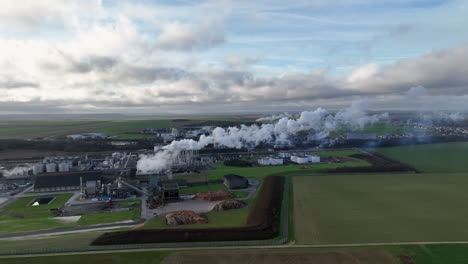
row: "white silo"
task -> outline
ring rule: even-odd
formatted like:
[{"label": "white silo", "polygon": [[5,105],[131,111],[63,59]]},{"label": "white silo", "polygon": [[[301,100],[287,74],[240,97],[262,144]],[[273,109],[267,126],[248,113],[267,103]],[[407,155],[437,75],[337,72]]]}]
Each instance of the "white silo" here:
[{"label": "white silo", "polygon": [[33,167],[33,174],[36,175],[42,173],[44,173],[44,164],[42,163],[38,163],[40,164],[35,164]]},{"label": "white silo", "polygon": [[48,163],[50,164],[46,164],[46,171],[47,173],[56,172],[57,170],[57,165],[54,163]]},{"label": "white silo", "polygon": [[58,167],[59,172],[68,172],[69,170],[69,164],[67,163],[60,163]]}]

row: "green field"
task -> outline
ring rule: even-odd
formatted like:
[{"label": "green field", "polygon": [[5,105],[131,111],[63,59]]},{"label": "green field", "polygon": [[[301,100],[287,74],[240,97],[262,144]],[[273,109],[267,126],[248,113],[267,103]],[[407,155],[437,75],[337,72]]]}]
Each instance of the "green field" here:
[{"label": "green field", "polygon": [[144,252],[122,253],[94,254],[64,256],[23,258],[7,259],[0,259],[0,262],[6,264],[28,264],[32,263],[37,264],[55,264],[53,263],[61,264],[65,263],[70,264],[94,263],[105,264],[126,264],[130,263],[147,264],[159,264],[165,257],[169,255],[169,252],[165,251],[157,251],[155,252]]},{"label": "green field", "polygon": [[140,218],[141,210],[139,200],[133,201],[125,201],[119,203],[127,204],[131,202],[134,203],[133,209],[128,211],[120,212],[88,214],[81,217],[78,222],[73,224],[69,223],[64,223],[54,218],[54,214],[50,210],[50,209],[62,207],[73,194],[60,194],[47,205],[31,206],[28,205],[37,197],[24,197],[19,199],[0,210],[0,234],[13,233],[18,232],[38,230],[42,230],[80,226],[109,223],[127,220],[136,220]]},{"label": "green field", "polygon": [[216,168],[208,173],[208,180],[216,180],[223,179],[223,176],[227,174],[237,174],[249,178],[260,179],[266,176],[271,175],[281,175],[287,173],[305,174],[318,173],[325,169],[334,168],[344,166],[365,166],[370,165],[366,162],[361,160],[354,160],[356,161],[341,163],[334,163],[328,164],[324,163],[318,164],[307,164],[308,168],[304,168],[304,165],[290,165],[276,166],[254,167],[238,167],[226,166],[222,164],[217,164]]},{"label": "green field", "polygon": [[209,121],[228,121],[241,123],[248,120],[232,117],[193,117],[180,120],[170,118],[152,119],[139,119],[117,120],[75,121],[66,120],[54,121],[8,121],[0,122],[0,138],[34,138],[57,137],[62,137],[71,134],[94,132],[101,132],[113,136],[117,136],[118,139],[136,139],[148,137],[152,137],[154,135],[145,135],[140,133],[143,128],[150,127],[156,128],[175,127],[200,124]]},{"label": "green field", "polygon": [[463,172],[468,172],[468,162],[467,158],[468,150],[468,142],[456,142],[452,143],[429,144],[421,145],[415,145],[386,148],[379,148],[378,151],[392,158],[400,160],[409,164],[424,172],[450,173]]},{"label": "green field", "polygon": [[28,205],[37,197],[24,197],[19,199],[0,210],[0,234],[35,230],[59,228],[74,226],[72,225],[63,223],[57,220],[53,219],[54,216],[50,209],[62,207],[67,200],[73,195],[71,194],[59,194],[47,205],[32,206]]},{"label": "green field", "polygon": [[[378,264],[389,263],[387,262],[375,262],[383,259],[376,259],[377,256],[385,256],[386,251],[394,256],[395,262],[389,262],[397,264],[397,256],[402,254],[413,257],[417,264],[466,264],[468,261],[468,245],[457,244],[453,245],[444,245],[436,244],[434,245],[377,246],[372,247],[338,248],[286,248],[264,249],[245,249],[227,250],[213,249],[173,251],[152,251],[91,254],[33,257],[9,258],[4,258],[0,259],[0,263],[11,264],[25,264],[34,263],[41,264],[70,263],[70,264],[87,262],[90,263],[111,264],[116,263],[130,263],[155,264],[162,263],[172,257],[179,256],[185,256],[193,261],[189,263],[204,263],[209,260],[213,263],[249,263],[269,264],[271,260],[266,257],[271,255],[279,261],[287,261],[286,263],[296,264],[303,263],[327,263],[332,264],[345,263]],[[322,256],[315,262],[307,262],[307,256]],[[340,258],[346,256],[351,257],[350,262],[340,262]],[[205,262],[200,262],[200,255]],[[324,262],[326,258],[329,262]],[[330,259],[335,260],[330,263]]]},{"label": "green field", "polygon": [[180,194],[185,194],[183,195],[191,194],[195,194],[200,192],[204,192],[218,190],[228,190],[227,186],[223,184],[210,184],[206,185],[197,186],[187,187],[181,187],[180,190]]},{"label": "green field", "polygon": [[300,176],[294,177],[294,209],[295,237],[298,243],[313,244],[395,242],[442,241],[459,241],[468,240],[468,209],[465,205],[468,195],[468,178],[466,174],[452,174],[433,173],[429,174],[385,174]]}]

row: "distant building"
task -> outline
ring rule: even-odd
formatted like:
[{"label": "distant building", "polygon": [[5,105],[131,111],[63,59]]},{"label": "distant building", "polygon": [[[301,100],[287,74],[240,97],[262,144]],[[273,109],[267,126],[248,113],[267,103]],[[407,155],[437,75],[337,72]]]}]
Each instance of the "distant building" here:
[{"label": "distant building", "polygon": [[309,160],[309,162],[314,163],[320,163],[321,160],[320,156],[314,155],[310,155],[312,156],[308,156]]},{"label": "distant building", "polygon": [[92,186],[96,186],[98,181],[100,181],[102,177],[102,172],[96,171],[80,171],[78,172],[69,172],[49,173],[39,174],[36,179],[34,186],[34,192],[39,192],[69,191],[82,189],[81,182],[87,188]]},{"label": "distant building", "polygon": [[243,189],[248,187],[248,179],[242,176],[233,174],[227,174],[229,175],[224,175],[224,184],[230,189]]},{"label": "distant building", "polygon": [[107,139],[114,138],[113,136],[109,136],[104,133],[83,133],[85,134],[80,134],[68,135],[67,137],[68,139],[77,140],[96,139]]},{"label": "distant building", "polygon": [[295,155],[291,156],[291,161],[295,162],[299,164],[304,164],[309,163],[309,157],[307,156],[298,156]]},{"label": "distant building", "polygon": [[278,158],[267,157],[259,159],[258,160],[258,164],[261,165],[265,166],[274,165],[283,165],[283,160],[282,158]]},{"label": "distant building", "polygon": [[291,153],[289,152],[282,152],[278,153],[278,156],[281,158],[289,158],[291,157]]},{"label": "distant building", "polygon": [[377,139],[377,135],[374,133],[370,133],[354,132],[350,132],[346,134],[346,138],[350,140],[372,140]]}]

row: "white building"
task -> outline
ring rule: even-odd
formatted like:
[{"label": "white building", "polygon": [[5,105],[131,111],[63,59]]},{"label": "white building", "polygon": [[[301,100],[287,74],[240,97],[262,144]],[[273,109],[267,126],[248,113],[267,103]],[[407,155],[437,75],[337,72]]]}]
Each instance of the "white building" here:
[{"label": "white building", "polygon": [[290,158],[291,157],[291,153],[287,152],[281,152],[277,155],[279,155],[279,157],[284,158]]},{"label": "white building", "polygon": [[320,156],[314,155],[310,155],[312,156],[308,156],[309,160],[309,162],[314,163],[320,163]]},{"label": "white building", "polygon": [[309,159],[308,156],[298,156],[295,155],[291,156],[291,161],[295,162],[299,164],[304,164],[309,163]]},{"label": "white building", "polygon": [[278,165],[283,165],[283,160],[282,158],[278,158],[266,157],[264,158],[258,159],[258,164],[263,166]]}]

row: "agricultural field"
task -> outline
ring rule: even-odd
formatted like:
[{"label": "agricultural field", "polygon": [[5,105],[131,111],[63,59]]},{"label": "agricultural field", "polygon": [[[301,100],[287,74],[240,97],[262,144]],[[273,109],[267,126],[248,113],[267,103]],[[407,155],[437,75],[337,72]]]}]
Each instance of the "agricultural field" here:
[{"label": "agricultural field", "polygon": [[387,156],[401,161],[407,163],[424,172],[445,173],[451,173],[468,172],[468,163],[467,159],[468,149],[468,142],[455,142],[451,143],[440,143],[436,144],[414,145],[403,146],[377,149],[377,151]]},{"label": "agricultural field", "polygon": [[1,262],[7,264],[27,264],[31,263],[46,264],[64,263],[77,264],[85,262],[105,264],[124,263],[160,264],[183,263],[223,263],[227,264],[234,263],[257,263],[261,264],[288,263],[312,263],[335,264],[343,263],[376,264],[403,264],[398,259],[402,256],[409,256],[418,264],[466,264],[468,259],[468,245],[459,244],[449,245],[437,244],[433,245],[417,245],[385,246],[342,248],[286,248],[264,249],[236,249],[236,251],[221,249],[211,249],[174,251],[149,251],[95,254],[97,253],[73,255],[52,256],[9,258],[2,258]]},{"label": "agricultural field", "polygon": [[429,173],[427,174],[370,174],[297,176],[293,178],[294,190],[294,225],[296,242],[302,244],[335,244],[352,243],[442,241],[468,241],[468,209],[465,205],[468,195],[466,188],[468,184],[468,177],[462,173]]},{"label": "agricultural field", "polygon": [[268,175],[281,175],[287,173],[303,174],[320,173],[322,170],[344,166],[365,166],[370,165],[365,161],[355,159],[349,162],[337,163],[323,163],[317,164],[297,165],[268,166],[262,167],[238,167],[226,166],[222,164],[217,164],[215,169],[208,172],[208,180],[216,180],[223,179],[223,176],[227,174],[237,174],[249,178],[260,179]]},{"label": "agricultural field", "polygon": [[153,252],[145,252],[123,253],[94,254],[76,255],[68,255],[49,257],[46,256],[42,257],[37,257],[6,259],[0,259],[2,264],[24,264],[28,263],[47,264],[60,264],[64,263],[71,264],[94,263],[105,264],[125,264],[129,263],[148,264],[160,264],[164,258],[170,254],[166,251],[155,251]]},{"label": "agricultural field", "polygon": [[186,126],[187,125],[205,124],[208,122],[225,121],[239,123],[253,120],[242,117],[197,117],[195,118],[173,119],[163,118],[165,119],[139,119],[117,120],[75,121],[66,120],[58,121],[4,121],[0,122],[0,139],[24,139],[39,138],[62,137],[70,134],[74,134],[92,132],[98,132],[105,133],[111,136],[117,136],[118,139],[136,139],[150,137],[152,135],[144,135],[139,133],[143,128],[150,127],[157,128]]},{"label": "agricultural field", "polygon": [[393,124],[379,123],[375,124],[370,124],[361,129],[360,132],[369,133],[374,133],[380,136],[383,135],[401,135],[410,132],[410,129],[406,127]]}]

